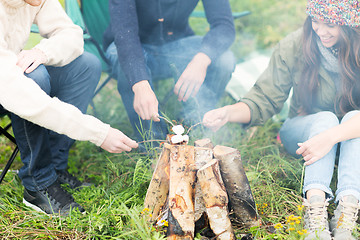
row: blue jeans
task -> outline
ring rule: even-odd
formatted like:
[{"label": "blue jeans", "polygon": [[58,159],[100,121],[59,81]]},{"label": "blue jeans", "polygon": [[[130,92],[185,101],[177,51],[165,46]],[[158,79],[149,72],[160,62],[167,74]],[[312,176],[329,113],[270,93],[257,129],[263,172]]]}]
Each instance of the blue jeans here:
[{"label": "blue jeans", "polygon": [[[11,116],[14,134],[19,148],[23,165],[19,172],[19,176],[25,188],[31,191],[37,191],[46,188],[56,181],[57,177],[56,170],[62,170],[67,168],[69,150],[74,141],[66,136],[58,134],[21,118],[14,114]],[[101,65],[99,60],[93,54],[85,53],[67,65],[62,67],[53,67],[41,65],[26,76],[34,80],[41,88],[45,92],[52,97],[56,97],[63,101],[75,106],[85,113],[100,78],[101,70]]]},{"label": "blue jeans", "polygon": [[[201,46],[202,37],[198,36],[191,36],[159,46],[142,44],[144,54],[148,72],[152,79],[148,79],[151,86],[153,89],[153,82],[163,79],[174,78],[176,82],[188,64],[197,53]],[[197,104],[190,103],[193,101],[188,101],[183,104],[184,108],[184,113],[188,113],[188,116],[185,116],[186,120],[197,122],[201,121],[202,115],[206,112],[214,108],[216,104],[222,95],[234,69],[236,63],[234,55],[230,50],[223,54],[209,66],[205,80],[196,97]],[[147,131],[150,129],[150,121],[141,121],[138,116],[133,107],[134,94],[128,80],[123,72],[119,63],[115,44],[113,42],[108,48],[106,54],[112,65],[113,73],[118,81],[118,89],[125,107],[130,121],[133,127],[138,139],[142,139],[137,130],[142,128]],[[166,123],[162,120],[159,123],[153,122],[151,131],[156,139],[165,139],[167,131]],[[198,116],[199,119],[190,119],[190,116]]]},{"label": "blue jeans", "polygon": [[[338,117],[332,112],[325,111],[314,114],[304,116],[300,116],[286,120],[280,130],[280,136],[286,150],[295,157],[302,157],[295,153],[298,147],[297,144],[305,141],[327,129],[334,127],[346,121],[360,111],[352,111],[348,113],[339,121]],[[345,141],[340,143],[339,154],[338,173],[336,197],[335,201],[340,200],[343,196],[352,195],[360,200],[360,138],[357,138]],[[324,191],[328,197],[333,198],[333,194],[330,185],[334,170],[337,147],[338,143],[332,147],[329,153],[319,160],[312,164],[305,167],[305,172],[303,193],[311,189],[318,189]]]}]

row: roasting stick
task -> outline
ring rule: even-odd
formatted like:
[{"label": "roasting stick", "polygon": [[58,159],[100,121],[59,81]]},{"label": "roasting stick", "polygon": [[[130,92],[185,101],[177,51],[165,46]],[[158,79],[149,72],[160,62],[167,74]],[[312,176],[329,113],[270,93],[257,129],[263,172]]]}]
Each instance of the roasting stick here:
[{"label": "roasting stick", "polygon": [[153,142],[165,142],[166,140],[152,139],[148,139],[150,140],[146,140],[138,142],[136,143],[140,143]]},{"label": "roasting stick", "polygon": [[203,124],[203,122],[199,122],[195,124],[190,127],[186,133],[187,135],[189,133],[191,129],[201,124]]},{"label": "roasting stick", "polygon": [[175,125],[170,121],[164,117],[160,116],[158,116],[158,118],[163,119],[169,123],[173,126]]},{"label": "roasting stick", "polygon": [[[146,140],[138,142],[139,143],[154,142],[164,142],[167,140],[152,139],[148,140]],[[165,118],[161,116],[159,116],[157,117],[165,120],[165,121],[169,123],[173,126],[175,125],[172,123],[172,122]]]}]

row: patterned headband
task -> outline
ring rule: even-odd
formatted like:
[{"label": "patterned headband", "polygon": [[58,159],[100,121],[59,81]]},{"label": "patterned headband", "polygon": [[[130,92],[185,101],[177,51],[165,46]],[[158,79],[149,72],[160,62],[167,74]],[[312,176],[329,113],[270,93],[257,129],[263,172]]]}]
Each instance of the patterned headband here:
[{"label": "patterned headband", "polygon": [[306,11],[309,16],[321,21],[338,25],[345,25],[351,27],[360,27],[360,2],[356,0],[308,0],[307,9]]}]

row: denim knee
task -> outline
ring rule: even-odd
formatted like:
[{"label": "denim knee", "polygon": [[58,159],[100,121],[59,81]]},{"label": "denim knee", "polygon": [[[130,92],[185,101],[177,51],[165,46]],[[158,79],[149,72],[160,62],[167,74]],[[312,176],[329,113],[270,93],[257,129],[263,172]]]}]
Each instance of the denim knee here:
[{"label": "denim knee", "polygon": [[220,56],[219,57],[214,63],[214,67],[218,69],[223,72],[231,74],[235,69],[236,63],[236,59],[232,51],[228,50]]},{"label": "denim knee", "polygon": [[78,62],[78,66],[84,70],[84,71],[88,72],[90,76],[93,76],[93,79],[90,79],[94,82],[93,83],[97,85],[98,81],[99,81],[98,76],[100,76],[102,71],[102,66],[100,60],[94,55],[90,53],[86,52],[85,52],[80,56],[79,56],[77,60]]},{"label": "denim knee", "polygon": [[35,70],[30,73],[24,74],[29,78],[30,78],[39,85],[41,89],[49,95],[51,91],[50,76],[45,66],[43,65],[39,65]]},{"label": "denim knee", "polygon": [[302,157],[296,154],[298,147],[297,143],[306,141],[310,138],[318,134],[323,131],[335,126],[339,124],[339,120],[333,112],[326,111],[316,113],[304,116],[299,116],[292,118],[287,119],[282,126],[280,130],[280,137],[286,150],[294,157]]},{"label": "denim knee", "polygon": [[310,138],[326,130],[335,126],[339,125],[339,120],[337,116],[332,112],[328,111],[323,111],[315,114],[314,115],[314,120],[312,124],[310,129],[310,133],[309,138]]},{"label": "denim knee", "polygon": [[327,122],[333,124],[335,123],[338,124],[339,122],[338,117],[333,112],[329,111],[322,111],[314,114],[316,122],[317,121]]},{"label": "denim knee", "polygon": [[205,80],[198,94],[198,100],[203,96],[205,100],[209,103],[210,108],[214,108],[216,104],[222,95],[227,85],[231,78],[231,76],[235,68],[236,62],[234,54],[229,50],[220,56],[209,66]]},{"label": "denim knee", "polygon": [[358,110],[354,110],[352,111],[351,111],[345,114],[341,121],[341,123],[342,123],[348,120],[357,114],[360,113],[360,111]]}]

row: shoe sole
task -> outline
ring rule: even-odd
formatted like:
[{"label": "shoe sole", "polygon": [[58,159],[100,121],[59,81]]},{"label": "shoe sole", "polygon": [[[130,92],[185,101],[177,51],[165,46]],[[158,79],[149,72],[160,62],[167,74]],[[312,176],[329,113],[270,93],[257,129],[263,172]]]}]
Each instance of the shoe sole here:
[{"label": "shoe sole", "polygon": [[[49,214],[45,212],[40,208],[35,205],[34,205],[27,201],[23,198],[23,202],[26,206],[31,208],[36,211],[46,214]],[[84,216],[86,213],[86,211],[82,212],[81,212]],[[51,215],[53,215],[52,213]]]},{"label": "shoe sole", "polygon": [[32,208],[33,210],[47,214],[46,212],[45,212],[40,208],[35,205],[34,205],[27,201],[23,198],[23,203],[28,207]]}]

